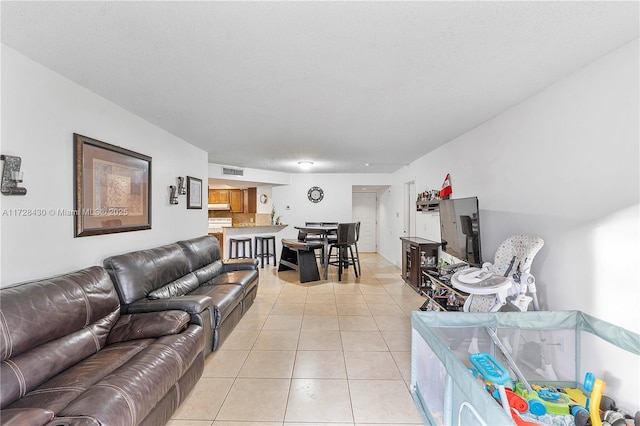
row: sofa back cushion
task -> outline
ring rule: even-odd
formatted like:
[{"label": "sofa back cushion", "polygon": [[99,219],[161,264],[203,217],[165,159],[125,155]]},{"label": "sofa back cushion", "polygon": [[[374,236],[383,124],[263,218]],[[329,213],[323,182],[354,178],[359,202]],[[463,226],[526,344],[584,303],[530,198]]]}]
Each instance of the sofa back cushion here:
[{"label": "sofa back cushion", "polygon": [[145,250],[136,251],[110,257],[104,260],[104,265],[117,289],[122,304],[128,305],[140,299],[146,298],[151,292],[186,275],[190,272],[189,263],[183,251],[177,243]]},{"label": "sofa back cushion", "polygon": [[201,268],[217,261],[221,260],[221,252],[218,240],[214,237],[208,235],[188,240],[186,240],[177,242],[185,254],[189,264],[189,268],[190,272],[196,271]]},{"label": "sofa back cushion", "polygon": [[222,260],[218,260],[210,264],[206,265],[199,269],[193,272],[198,280],[199,284],[204,284],[211,280],[217,276],[222,272],[223,268],[223,264]]},{"label": "sofa back cushion", "polygon": [[46,279],[28,282],[0,289],[0,355],[2,359],[0,366],[0,409],[5,407],[57,374],[100,350],[104,345],[111,329],[120,316],[120,308],[117,294],[107,272],[101,267],[95,266],[78,271]]},{"label": "sofa back cushion", "polygon": [[150,292],[147,297],[150,299],[161,299],[185,295],[194,290],[200,285],[198,279],[194,273],[190,273],[170,283]]}]

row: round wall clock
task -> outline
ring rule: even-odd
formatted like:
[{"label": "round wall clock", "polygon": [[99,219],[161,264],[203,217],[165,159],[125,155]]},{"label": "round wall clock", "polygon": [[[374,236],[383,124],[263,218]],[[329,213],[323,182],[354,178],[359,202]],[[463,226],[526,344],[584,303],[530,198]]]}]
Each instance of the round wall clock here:
[{"label": "round wall clock", "polygon": [[322,200],[324,196],[324,192],[323,191],[320,187],[315,186],[310,188],[307,195],[309,200],[314,203],[318,203]]},{"label": "round wall clock", "polygon": [[261,194],[259,198],[260,203],[265,204],[266,204],[268,200],[268,196],[265,194]]}]

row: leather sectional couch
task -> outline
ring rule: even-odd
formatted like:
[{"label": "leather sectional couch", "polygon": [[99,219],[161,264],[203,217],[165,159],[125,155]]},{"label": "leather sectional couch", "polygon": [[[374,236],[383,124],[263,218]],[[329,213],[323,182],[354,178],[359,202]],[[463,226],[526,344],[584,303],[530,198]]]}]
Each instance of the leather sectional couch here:
[{"label": "leather sectional couch", "polygon": [[0,292],[0,352],[2,359],[0,366],[0,416],[3,425],[96,425],[160,425],[165,423],[197,382],[204,368],[204,334],[201,326],[189,324],[189,315],[182,311],[167,311],[142,314],[122,315],[116,291],[107,273],[102,267],[96,266],[52,278],[2,288]]},{"label": "leather sectional couch", "polygon": [[252,259],[222,260],[217,239],[206,236],[159,247],[110,257],[104,261],[104,267],[96,266],[51,278],[18,284],[0,289],[0,419],[1,425],[92,426],[164,425],[202,375],[205,355],[218,348],[256,298],[259,277],[257,261]]},{"label": "leather sectional couch", "polygon": [[204,328],[206,342],[205,354],[216,350],[228,336],[255,299],[259,280],[258,261],[254,259],[238,259],[222,260],[218,240],[210,235],[149,249],[131,252],[110,257],[104,260],[104,265],[112,279],[120,297],[123,313],[136,313],[160,311],[170,309],[182,310],[190,314],[192,323],[196,323]]}]

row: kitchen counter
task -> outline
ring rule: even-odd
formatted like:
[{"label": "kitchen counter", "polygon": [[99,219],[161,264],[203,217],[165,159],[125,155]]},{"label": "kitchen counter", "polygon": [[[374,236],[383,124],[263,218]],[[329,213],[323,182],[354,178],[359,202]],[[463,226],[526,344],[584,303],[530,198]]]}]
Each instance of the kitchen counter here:
[{"label": "kitchen counter", "polygon": [[[287,227],[289,225],[257,225],[249,223],[246,224],[236,225],[229,227],[222,227],[223,233],[222,240],[220,241],[223,248],[223,253],[226,253],[226,248],[228,250],[229,238],[240,237],[249,237],[253,240],[256,235],[263,234],[276,234]],[[276,251],[280,244],[280,238],[276,238]]]},{"label": "kitchen counter", "polygon": [[277,232],[287,227],[289,225],[258,225],[250,223],[246,223],[224,228],[226,230],[235,229],[252,230],[255,232]]}]

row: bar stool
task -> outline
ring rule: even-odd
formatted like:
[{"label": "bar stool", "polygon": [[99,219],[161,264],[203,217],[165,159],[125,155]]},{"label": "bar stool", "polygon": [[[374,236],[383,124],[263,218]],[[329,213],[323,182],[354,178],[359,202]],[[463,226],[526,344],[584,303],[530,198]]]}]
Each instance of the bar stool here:
[{"label": "bar stool", "polygon": [[[252,250],[251,237],[238,237],[234,238],[229,238],[229,258],[240,258],[239,253],[239,247],[242,247],[242,258],[247,258],[246,244],[248,243],[249,251],[249,258],[253,258]],[[234,246],[236,255],[233,257],[233,250]],[[241,244],[241,246],[238,245]]]},{"label": "bar stool", "polygon": [[[275,245],[275,236],[271,235],[264,236],[255,236],[255,248],[256,258],[260,258],[261,262],[261,268],[264,268],[264,260],[266,257],[267,265],[269,265],[269,258],[273,256],[274,262],[274,266],[276,266]],[[270,251],[270,242],[272,243],[273,251]],[[258,248],[260,248],[260,252],[258,252]]]}]

